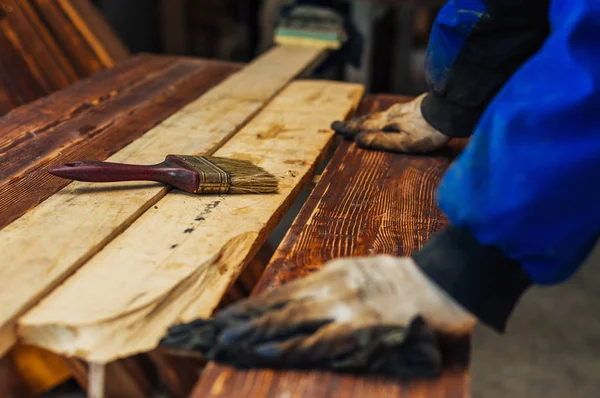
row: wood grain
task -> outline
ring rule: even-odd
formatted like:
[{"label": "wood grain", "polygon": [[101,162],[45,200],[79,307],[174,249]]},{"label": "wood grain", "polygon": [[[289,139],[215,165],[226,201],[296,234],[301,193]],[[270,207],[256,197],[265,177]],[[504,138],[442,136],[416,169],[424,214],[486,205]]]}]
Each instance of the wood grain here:
[{"label": "wood grain", "polygon": [[[44,88],[47,94],[56,90],[67,87],[79,79],[78,75],[57,42],[52,36],[48,28],[42,21],[31,2],[23,0],[4,0],[1,4],[4,17],[0,23],[3,32],[18,50],[20,58],[24,59],[30,72],[38,84]],[[8,78],[15,76],[11,73]]]},{"label": "wood grain", "polygon": [[304,185],[312,179],[312,173],[334,135],[329,126],[331,117],[343,118],[357,106],[363,93],[362,85],[317,81],[299,81],[291,84],[231,139],[215,152],[215,156],[250,160],[279,178],[279,193],[263,195],[234,195],[200,196],[173,192],[162,199],[84,265],[69,279],[19,320],[19,335],[24,341],[68,355],[74,355],[92,362],[105,362],[154,349],[170,325],[212,313],[229,287],[256,253]]},{"label": "wood grain", "polygon": [[[24,48],[21,39],[10,30],[8,24],[12,21],[6,16],[0,20],[0,47],[2,50],[2,57],[0,57],[0,67],[1,79],[3,84],[2,97],[7,98],[3,102],[0,111],[0,116],[21,105],[48,94],[53,90],[44,80],[40,73],[34,60],[31,55],[23,56],[29,49]],[[62,80],[56,87],[64,87],[75,80],[74,73],[70,81],[62,72],[57,72]],[[21,16],[16,12],[12,12],[10,17]],[[51,71],[53,64],[49,63],[48,67]]]},{"label": "wood grain", "polygon": [[61,49],[69,60],[77,75],[81,77],[89,75],[106,67],[93,49],[88,41],[84,39],[77,27],[65,12],[63,6],[66,2],[59,0],[33,0],[31,2],[36,9],[37,13],[45,24],[50,29],[50,33],[60,46]]},{"label": "wood grain", "polygon": [[[362,150],[345,141],[338,148],[317,185],[278,249],[253,293],[257,294],[319,269],[323,263],[333,258],[381,253],[408,256],[448,222],[435,204],[434,191],[448,165],[461,150],[463,143],[455,140],[444,150],[429,156],[402,155]],[[469,397],[469,377],[466,369],[448,367],[440,378],[432,381],[403,382],[377,377],[363,377],[322,372],[279,372],[268,370],[237,371],[231,368],[209,363],[193,392],[192,397],[279,397],[283,396],[312,398],[329,397],[379,397],[383,398],[398,397]],[[364,103],[359,112],[374,111],[406,99],[386,96],[372,98]],[[457,349],[464,356],[467,349],[464,345]]]},{"label": "wood grain", "polygon": [[[183,106],[241,68],[236,64],[169,57],[142,55],[129,59],[113,69],[100,72],[92,77],[46,98],[39,100],[13,111],[0,120],[0,161],[3,165],[0,171],[0,229],[68,184],[69,181],[52,177],[46,171],[51,165],[77,159],[103,160],[125,146]],[[63,374],[42,351],[17,345],[12,353],[17,364],[25,362],[19,360],[24,352],[32,357],[39,351],[37,362],[27,358],[27,363],[39,363],[35,369],[30,366],[24,375],[31,391],[40,392],[63,378]],[[149,384],[146,379],[129,375],[130,381],[125,385],[139,389]],[[87,379],[85,373],[77,380]],[[53,374],[47,373],[49,368],[53,369]],[[120,377],[124,379],[128,375],[123,373]],[[114,373],[111,366],[109,376]],[[17,56],[13,60],[22,60]]]},{"label": "wood grain", "polygon": [[2,53],[0,60],[0,97],[0,117],[15,107],[69,86],[77,81],[128,57],[129,53],[97,10],[86,0],[3,0],[0,4],[0,46]]},{"label": "wood grain", "polygon": [[104,18],[100,11],[88,0],[59,0],[59,4],[72,22],[91,47],[104,67],[111,67],[130,56],[130,52],[125,46],[116,33]]},{"label": "wood grain", "polygon": [[133,58],[116,68],[102,72],[80,84],[10,113],[0,120],[0,161],[4,165],[0,171],[0,229],[19,217],[27,211],[67,185],[70,181],[52,177],[45,171],[52,165],[75,160],[103,160],[124,147],[187,103],[208,90],[239,69],[236,65],[156,56],[141,55]]},{"label": "wood grain", "polygon": [[[3,266],[0,270],[0,333],[14,332],[16,317],[27,310],[101,249],[167,193],[168,188],[158,184],[105,185],[101,187],[88,183],[73,182],[0,231],[0,250],[3,254]],[[200,154],[214,152],[296,76],[319,58],[323,51],[318,49],[278,47],[259,58],[174,114],[110,157],[107,161],[121,163],[148,164],[157,163],[170,153]],[[10,346],[10,339],[0,340],[0,353]]]}]

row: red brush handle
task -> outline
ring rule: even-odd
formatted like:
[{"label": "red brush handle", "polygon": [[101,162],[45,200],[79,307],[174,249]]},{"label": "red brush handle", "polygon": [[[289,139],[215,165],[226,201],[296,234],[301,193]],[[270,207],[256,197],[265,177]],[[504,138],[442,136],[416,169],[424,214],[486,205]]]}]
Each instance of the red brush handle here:
[{"label": "red brush handle", "polygon": [[52,167],[47,171],[56,176],[67,179],[90,182],[146,181],[152,181],[159,182],[173,186],[188,192],[194,192],[198,187],[199,180],[196,172],[166,161],[155,165],[133,165],[107,162],[89,161],[81,161],[57,165]]}]

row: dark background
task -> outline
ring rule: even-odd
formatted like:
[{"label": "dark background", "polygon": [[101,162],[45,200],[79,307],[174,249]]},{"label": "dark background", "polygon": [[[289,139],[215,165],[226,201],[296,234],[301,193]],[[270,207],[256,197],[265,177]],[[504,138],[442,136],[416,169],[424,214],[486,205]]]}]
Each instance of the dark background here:
[{"label": "dark background", "polygon": [[[173,54],[240,62],[248,62],[266,49],[261,41],[264,18],[261,14],[267,0],[93,0],[94,4],[98,7],[132,53],[145,52]],[[410,87],[391,87],[390,83],[394,72],[391,61],[394,57],[394,41],[397,31],[401,29],[394,14],[394,3],[406,3],[406,0],[377,0],[366,3],[385,3],[389,9],[382,13],[373,24],[374,28],[373,50],[370,92],[400,92],[404,94],[416,94],[425,90],[422,63],[431,24],[439,7],[417,5],[424,2],[412,2],[418,6],[413,19],[410,55],[406,57],[412,72]],[[337,0],[317,1],[301,0],[302,3],[314,3],[333,6],[347,16],[353,5],[351,1]],[[328,77],[344,80],[343,60],[339,60],[333,76]]]}]

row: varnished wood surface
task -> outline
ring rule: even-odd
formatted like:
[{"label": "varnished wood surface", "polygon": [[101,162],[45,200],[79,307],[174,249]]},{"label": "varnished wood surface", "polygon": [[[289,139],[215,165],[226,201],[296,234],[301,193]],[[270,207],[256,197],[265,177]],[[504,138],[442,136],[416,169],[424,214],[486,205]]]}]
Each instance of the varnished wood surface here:
[{"label": "varnished wood surface", "polygon": [[21,105],[69,86],[79,80],[105,68],[111,67],[127,57],[129,53],[100,14],[88,0],[1,0],[0,5],[0,46],[2,55],[0,59],[0,116]]},{"label": "varnished wood surface", "polygon": [[129,143],[237,70],[239,66],[231,64],[161,56],[140,55],[132,58],[115,68],[103,71],[84,81],[50,96],[16,109],[0,119],[0,161],[3,165],[0,171],[0,229],[66,185],[69,181],[50,176],[46,171],[51,165],[76,160],[103,160]]},{"label": "varnished wood surface", "polygon": [[[462,148],[464,142],[454,141],[444,151],[428,156],[402,155],[362,150],[345,141],[340,145],[310,197],[272,259],[253,294],[275,287],[319,269],[324,262],[333,258],[381,253],[400,255],[409,255],[418,248],[434,233],[446,225],[447,221],[435,204],[434,192],[446,168]],[[448,368],[439,379],[428,381],[423,380],[404,382],[376,377],[360,377],[322,372],[278,372],[270,370],[237,371],[231,368],[210,363],[203,373],[193,392],[192,397],[280,397],[284,396],[308,398],[331,397],[405,397],[410,398],[423,397],[469,397],[469,370]],[[359,112],[366,112],[384,108],[404,98],[385,96],[378,96],[365,101]],[[467,348],[463,346],[458,350],[464,355]]]}]

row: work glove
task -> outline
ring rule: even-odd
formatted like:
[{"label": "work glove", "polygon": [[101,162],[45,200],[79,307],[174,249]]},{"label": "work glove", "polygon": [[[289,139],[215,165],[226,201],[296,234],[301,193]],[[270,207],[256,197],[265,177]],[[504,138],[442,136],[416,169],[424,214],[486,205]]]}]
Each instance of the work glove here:
[{"label": "work glove", "polygon": [[389,256],[373,256],[340,259],[329,262],[319,271],[258,296],[244,300],[227,308],[210,320],[200,320],[172,327],[162,344],[167,347],[199,351],[210,359],[239,367],[304,368],[386,374],[398,377],[433,377],[439,374],[442,362],[437,335],[460,337],[468,335],[476,319],[426,277],[411,258],[401,258]]},{"label": "work glove", "polygon": [[352,140],[360,147],[393,152],[410,153],[426,153],[440,148],[451,138],[443,134],[430,125],[423,117],[421,111],[421,104],[426,94],[423,94],[412,101],[405,103],[395,104],[385,111],[368,114],[345,122],[337,121],[332,124],[331,128],[348,140]]}]

